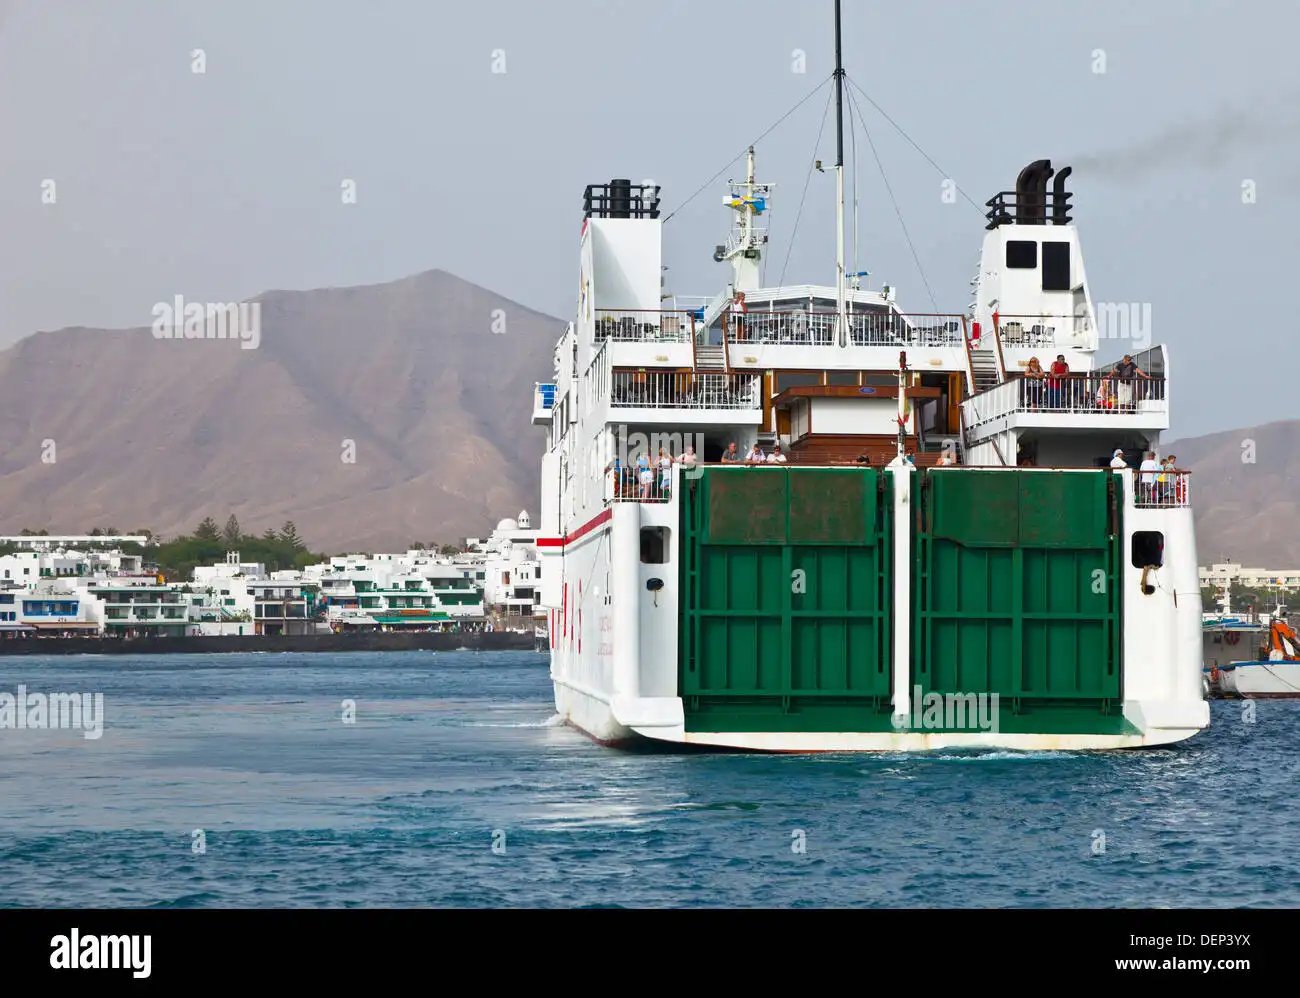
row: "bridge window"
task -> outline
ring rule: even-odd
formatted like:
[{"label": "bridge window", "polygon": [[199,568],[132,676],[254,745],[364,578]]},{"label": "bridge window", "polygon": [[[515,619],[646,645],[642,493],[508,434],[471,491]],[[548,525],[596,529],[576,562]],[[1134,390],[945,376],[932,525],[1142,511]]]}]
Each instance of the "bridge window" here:
[{"label": "bridge window", "polygon": [[773,386],[774,394],[778,394],[793,387],[799,387],[818,386],[822,384],[822,374],[818,372],[785,372],[779,371],[775,373]]},{"label": "bridge window", "polygon": [[1070,243],[1062,241],[1043,242],[1042,291],[1067,291],[1071,290],[1070,277]]},{"label": "bridge window", "polygon": [[1155,531],[1135,531],[1132,537],[1132,565],[1136,568],[1144,568],[1148,566],[1160,568],[1163,564],[1163,533]]},{"label": "bridge window", "polygon": [[859,373],[856,371],[827,371],[827,384],[834,386],[852,386],[856,387],[859,383]]},{"label": "bridge window", "polygon": [[1011,240],[1006,243],[1006,266],[1010,269],[1033,269],[1037,267],[1037,242],[1030,240]]}]

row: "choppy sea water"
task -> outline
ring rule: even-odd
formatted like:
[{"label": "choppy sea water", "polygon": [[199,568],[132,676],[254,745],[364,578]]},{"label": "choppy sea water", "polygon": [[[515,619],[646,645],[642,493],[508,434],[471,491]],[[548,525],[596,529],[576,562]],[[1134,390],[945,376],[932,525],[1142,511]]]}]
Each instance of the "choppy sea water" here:
[{"label": "choppy sea water", "polygon": [[[1209,731],[1170,749],[1117,753],[758,756],[754,755],[619,753],[555,723],[545,656],[528,653],[403,653],[0,658],[0,692],[103,692],[103,737],[88,740],[78,731],[0,729],[0,906],[83,907],[693,907],[1294,907],[1300,904],[1299,702],[1258,701],[1251,722],[1242,703],[1216,702]],[[354,723],[344,723],[345,701],[355,701]]]}]

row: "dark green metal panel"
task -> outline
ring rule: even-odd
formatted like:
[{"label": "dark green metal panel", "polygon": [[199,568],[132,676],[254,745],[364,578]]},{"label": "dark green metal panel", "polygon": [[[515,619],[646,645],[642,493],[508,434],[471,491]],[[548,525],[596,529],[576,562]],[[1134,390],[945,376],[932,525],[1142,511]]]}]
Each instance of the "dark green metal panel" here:
[{"label": "dark green metal panel", "polygon": [[789,541],[793,544],[841,544],[862,545],[875,542],[877,487],[877,472],[872,472],[870,477],[853,470],[801,468],[788,476],[789,500]]},{"label": "dark green metal panel", "polygon": [[1107,486],[1112,477],[1109,472],[1082,474],[1071,472],[1036,471],[1018,474],[1018,511],[1020,544],[1038,547],[1098,548],[1106,546],[1108,513],[1107,502]]},{"label": "dark green metal panel", "polygon": [[707,512],[703,528],[705,542],[712,544],[756,545],[781,545],[786,542],[788,526],[788,500],[785,469],[750,467],[705,469],[698,483],[706,499],[705,508]]},{"label": "dark green metal panel", "polygon": [[1003,713],[1001,729],[1046,732],[1123,730],[1120,628],[1121,509],[1111,473],[1032,471],[977,472],[964,470],[926,475],[915,591],[913,680],[924,693],[998,693]]},{"label": "dark green metal panel", "polygon": [[881,501],[883,475],[874,469],[773,468],[706,468],[682,495],[682,605],[681,687],[688,730],[728,731],[889,730],[891,639],[891,542],[889,504]]},{"label": "dark green metal panel", "polygon": [[1018,514],[1019,498],[1017,476],[1013,473],[961,469],[960,474],[948,473],[933,476],[932,480],[942,483],[942,487],[933,490],[932,507],[932,533],[937,537],[960,539],[967,544],[983,546],[1014,546],[1019,540]]}]

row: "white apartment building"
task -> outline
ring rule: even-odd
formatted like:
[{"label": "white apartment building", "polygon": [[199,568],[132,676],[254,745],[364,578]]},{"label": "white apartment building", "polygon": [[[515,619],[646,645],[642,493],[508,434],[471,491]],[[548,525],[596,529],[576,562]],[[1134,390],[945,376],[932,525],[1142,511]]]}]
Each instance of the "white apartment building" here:
[{"label": "white apartment building", "polygon": [[326,609],[326,617],[333,630],[435,630],[481,626],[484,617],[482,595],[466,566],[438,560],[431,552],[412,550],[402,554],[359,554],[335,556],[328,565],[308,566],[303,577],[319,585],[320,601]]},{"label": "white apartment building", "polygon": [[502,519],[488,539],[471,539],[470,544],[477,546],[483,556],[483,585],[484,602],[493,612],[506,619],[509,626],[541,623],[547,619],[547,612],[540,607],[541,565],[536,552],[536,540],[541,531],[532,528],[530,515],[525,509],[514,519]]},{"label": "white apartment building", "polygon": [[1257,568],[1247,568],[1235,563],[1215,563],[1208,568],[1200,567],[1199,574],[1201,585],[1217,587],[1233,585],[1256,589],[1278,589],[1284,591],[1292,591],[1300,587],[1300,569],[1284,570]]}]

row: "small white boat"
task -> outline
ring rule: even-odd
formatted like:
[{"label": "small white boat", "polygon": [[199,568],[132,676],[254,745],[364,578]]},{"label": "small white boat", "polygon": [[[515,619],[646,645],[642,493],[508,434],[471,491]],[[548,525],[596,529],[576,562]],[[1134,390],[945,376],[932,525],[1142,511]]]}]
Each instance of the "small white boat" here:
[{"label": "small white boat", "polygon": [[1300,699],[1300,661],[1276,661],[1233,662],[1218,670],[1218,685],[1224,695],[1249,699],[1260,698],[1281,698]]},{"label": "small white boat", "polygon": [[1300,639],[1287,620],[1287,608],[1280,604],[1266,620],[1264,645],[1250,649],[1256,653],[1253,659],[1232,661],[1222,664],[1215,662],[1207,666],[1207,676],[1212,694],[1216,688],[1224,696],[1247,698],[1300,698]]}]

